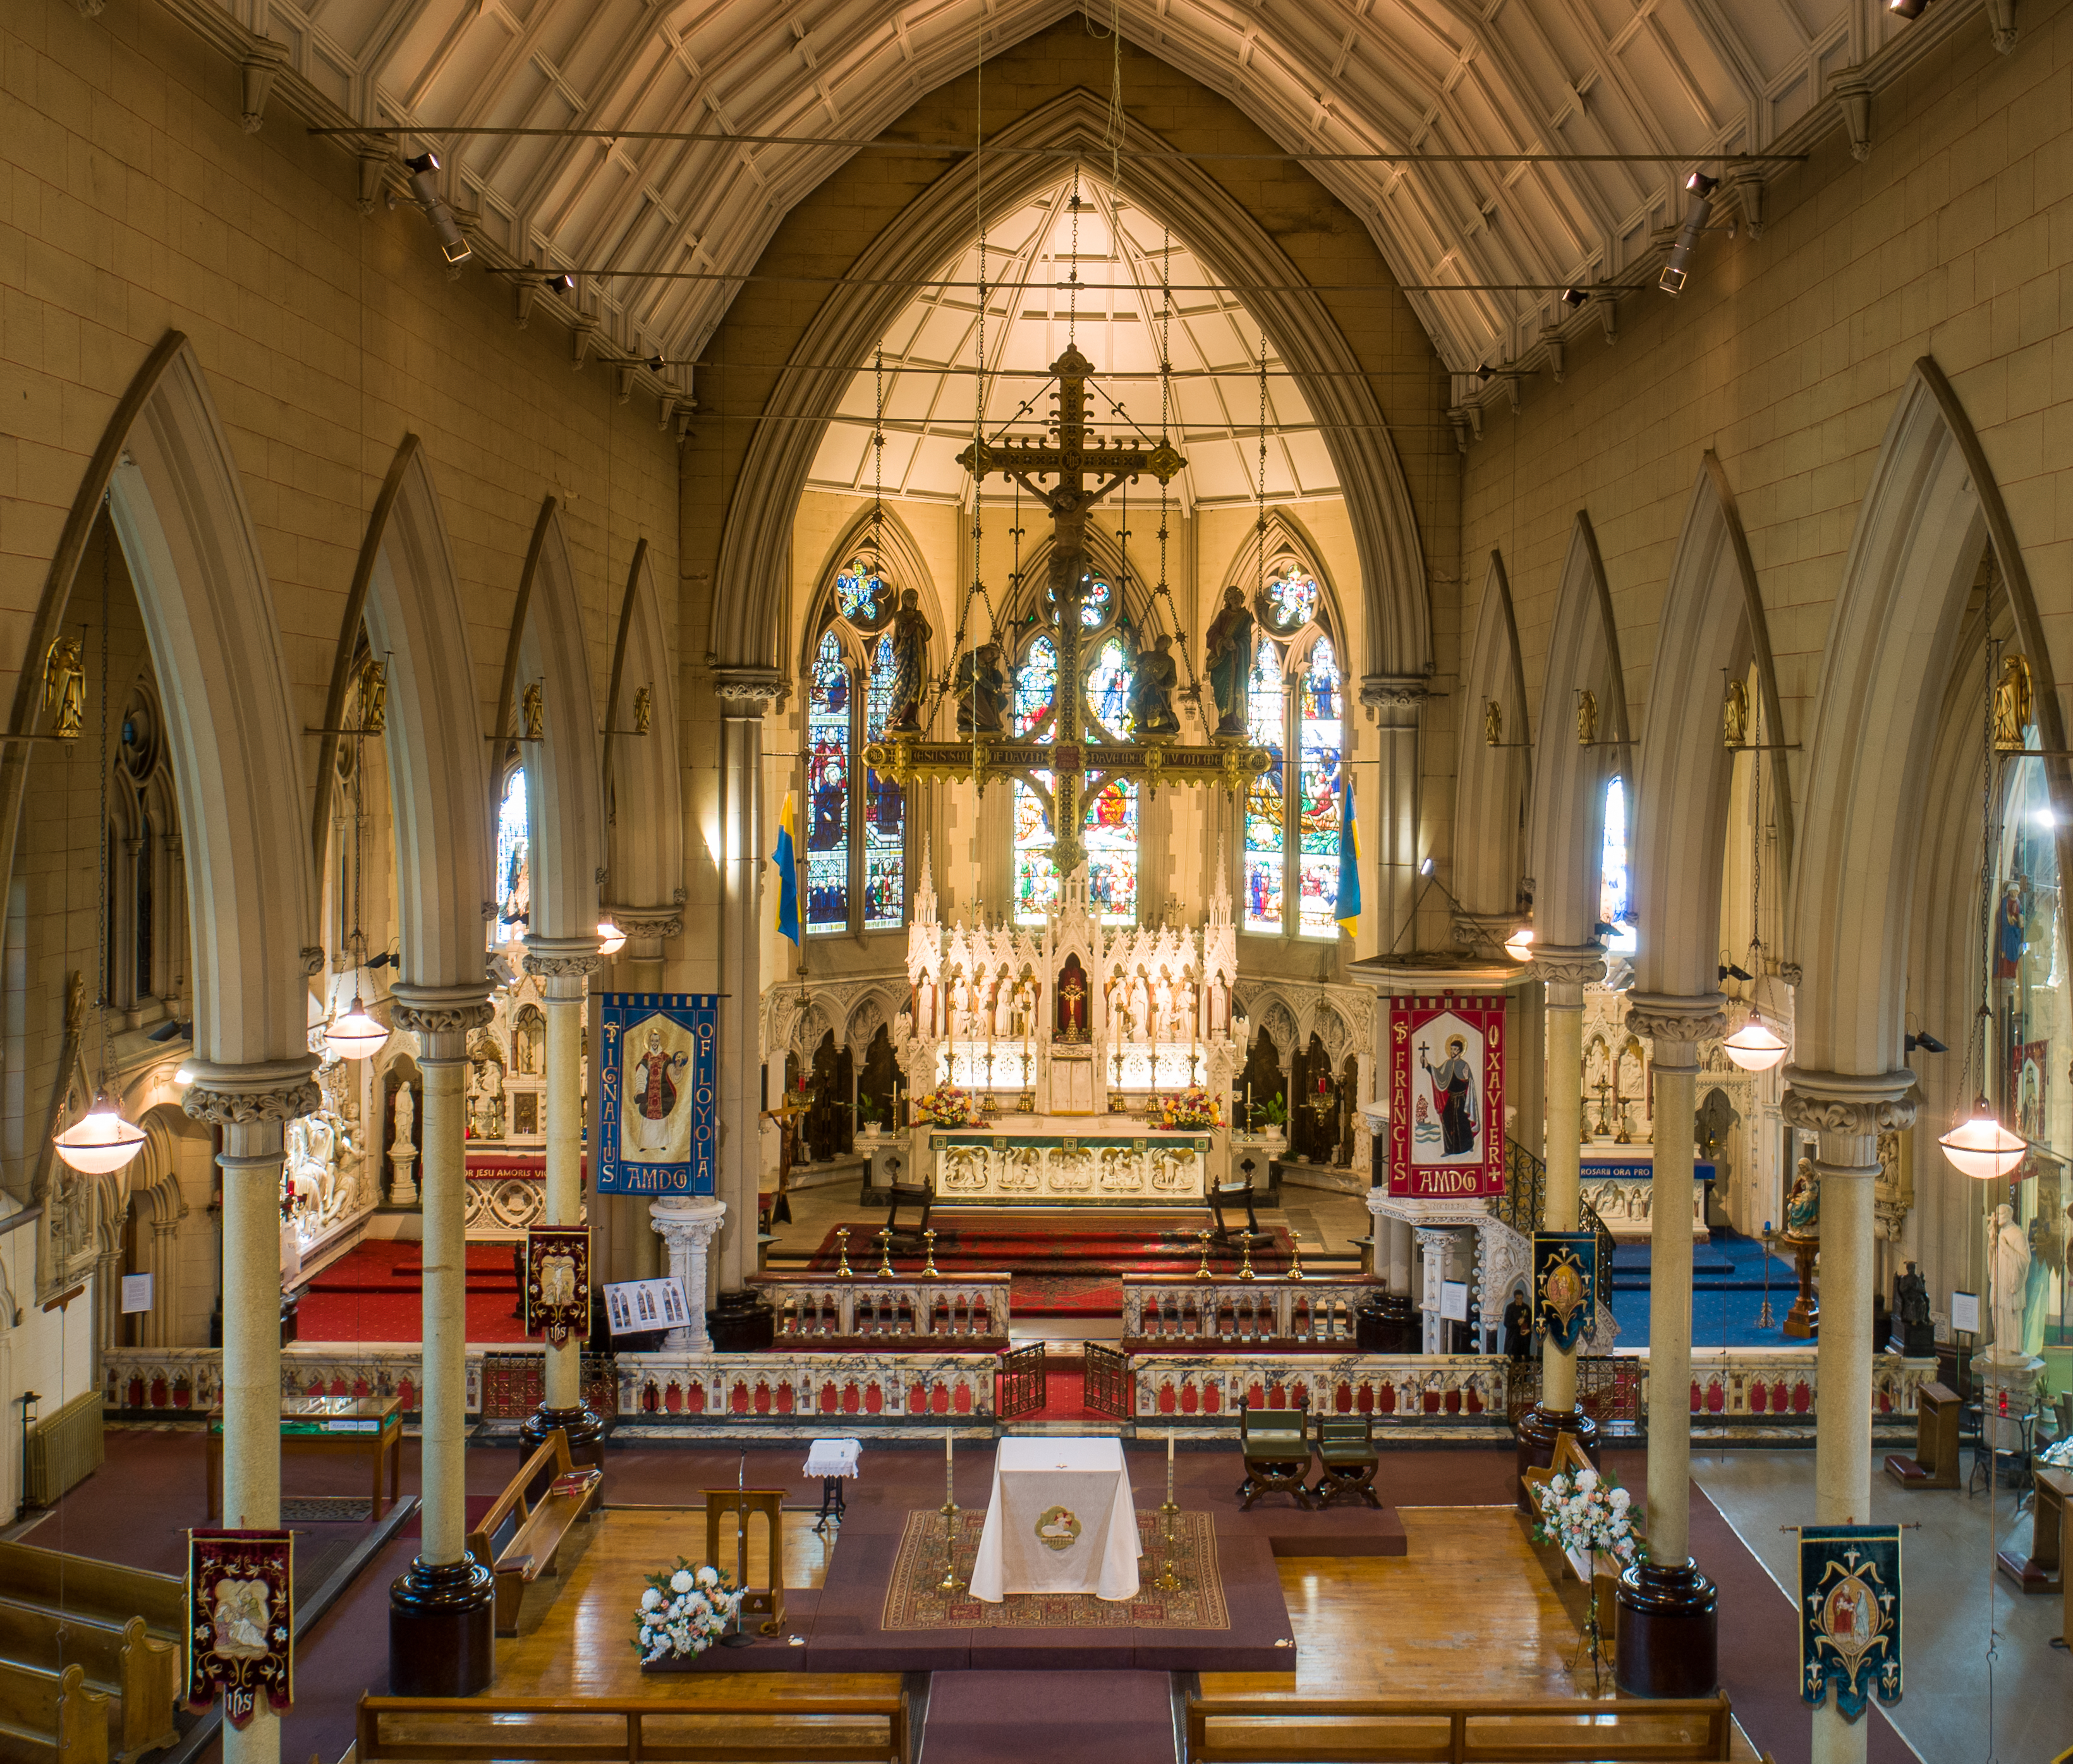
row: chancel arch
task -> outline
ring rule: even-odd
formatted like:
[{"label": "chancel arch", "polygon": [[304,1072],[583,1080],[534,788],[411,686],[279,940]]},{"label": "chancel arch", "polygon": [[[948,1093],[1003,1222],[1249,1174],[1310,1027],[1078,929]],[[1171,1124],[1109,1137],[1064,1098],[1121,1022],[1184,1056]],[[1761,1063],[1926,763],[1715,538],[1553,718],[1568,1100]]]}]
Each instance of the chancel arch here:
[{"label": "chancel arch", "polygon": [[1456,788],[1453,888],[1463,908],[1494,929],[1519,910],[1527,863],[1528,816],[1533,777],[1533,745],[1517,625],[1509,579],[1501,553],[1492,549],[1464,673]]}]

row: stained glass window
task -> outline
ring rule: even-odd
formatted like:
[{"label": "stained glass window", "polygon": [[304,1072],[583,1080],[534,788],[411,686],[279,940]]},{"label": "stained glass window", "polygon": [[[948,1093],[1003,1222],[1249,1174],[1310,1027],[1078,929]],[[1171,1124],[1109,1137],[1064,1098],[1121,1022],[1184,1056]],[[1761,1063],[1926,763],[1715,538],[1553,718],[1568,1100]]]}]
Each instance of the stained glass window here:
[{"label": "stained glass window", "polygon": [[[1082,838],[1087,851],[1090,905],[1107,922],[1134,923],[1137,906],[1140,815],[1138,786],[1128,779],[1102,780],[1097,773],[1089,778],[1083,802]],[[1028,782],[1018,780],[1013,793],[1014,908],[1016,923],[1039,925],[1058,896],[1058,881],[1050,851],[1054,836],[1049,806]],[[1016,735],[1047,742],[1053,736],[1057,674],[1057,652],[1050,637],[1040,635],[1030,645],[1016,675],[1013,714]],[[1111,639],[1098,652],[1084,682],[1088,710],[1112,736],[1126,739],[1132,727],[1127,709],[1131,653],[1120,639]],[[1052,788],[1052,775],[1039,773],[1046,793]]]},{"label": "stained glass window", "polygon": [[1083,840],[1087,851],[1090,906],[1105,923],[1132,923],[1136,918],[1139,818],[1138,788],[1134,781],[1120,778],[1102,781],[1098,777],[1089,780],[1091,798],[1084,813]]},{"label": "stained glass window", "polygon": [[1292,568],[1269,583],[1266,591],[1269,618],[1275,626],[1284,632],[1292,632],[1310,622],[1316,616],[1319,602],[1319,587],[1313,576]]},{"label": "stained glass window", "polygon": [[862,558],[855,558],[836,576],[835,586],[838,613],[855,624],[866,625],[876,624],[890,608],[892,596],[889,587]]},{"label": "stained glass window", "polygon": [[806,832],[807,864],[806,928],[810,934],[846,931],[849,927],[851,790],[853,683],[851,668],[835,632],[825,633],[814,657],[807,707]]},{"label": "stained glass window", "polygon": [[1311,647],[1300,676],[1298,711],[1300,929],[1304,935],[1335,935],[1341,828],[1341,682],[1330,640],[1321,635]]},{"label": "stained glass window", "polygon": [[1279,649],[1263,636],[1259,641],[1249,686],[1249,738],[1253,744],[1268,749],[1274,761],[1252,781],[1247,795],[1243,858],[1244,927],[1249,929],[1278,930],[1282,925],[1285,860],[1284,690]]},{"label": "stained glass window", "polygon": [[1617,774],[1608,781],[1605,793],[1599,919],[1605,949],[1616,953],[1632,953],[1638,949],[1638,937],[1633,917],[1630,863],[1627,808],[1623,778]]},{"label": "stained glass window", "polygon": [[525,775],[522,766],[514,766],[509,773],[498,808],[497,839],[497,914],[492,935],[496,942],[513,941],[525,937],[530,926],[530,832]]},{"label": "stained glass window", "polygon": [[[896,928],[904,923],[905,834],[904,788],[898,782],[866,767],[863,833],[863,920],[865,929]],[[889,719],[895,663],[892,637],[881,636],[875,647],[865,707],[865,740],[871,742],[883,736]]]},{"label": "stained glass window", "polygon": [[1057,684],[1057,653],[1050,637],[1040,635],[1026,652],[1014,682],[1014,715],[1016,735],[1040,740],[1049,738]]},{"label": "stained glass window", "polygon": [[[1112,584],[1102,575],[1089,573],[1082,577],[1081,623],[1085,629],[1097,629],[1107,620],[1115,600],[1115,591]],[[1045,591],[1047,603],[1055,602],[1055,596],[1047,586]]]},{"label": "stained glass window", "polygon": [[[1047,803],[1027,781],[1017,779],[1014,790],[1014,909],[1018,924],[1040,925],[1057,896],[1057,880],[1049,851],[1053,838]],[[1027,649],[1014,679],[1013,718],[1016,734],[1041,741],[1052,738],[1057,686],[1056,649],[1049,637],[1039,636]],[[1047,773],[1040,774],[1047,792],[1052,781]]]},{"label": "stained glass window", "polygon": [[1111,637],[1100,649],[1086,676],[1086,708],[1109,734],[1120,739],[1128,739],[1133,726],[1128,704],[1135,658],[1119,637]]}]

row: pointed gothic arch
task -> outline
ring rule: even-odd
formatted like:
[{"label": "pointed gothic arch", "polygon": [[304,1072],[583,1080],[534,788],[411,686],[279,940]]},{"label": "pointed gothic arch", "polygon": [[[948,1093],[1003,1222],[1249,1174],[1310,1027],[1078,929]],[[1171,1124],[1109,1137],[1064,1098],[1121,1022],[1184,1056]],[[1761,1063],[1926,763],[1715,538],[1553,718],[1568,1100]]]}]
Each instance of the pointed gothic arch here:
[{"label": "pointed gothic arch", "polygon": [[[895,505],[886,505],[878,516],[880,578],[896,591],[913,587],[933,629],[942,633],[946,617],[954,630],[954,616],[948,613],[921,544]],[[809,667],[820,633],[835,612],[834,579],[864,550],[874,525],[874,509],[868,505],[856,512],[843,525],[835,542],[826,549],[806,596],[799,633],[799,653],[802,665]]]},{"label": "pointed gothic arch", "polygon": [[[1531,799],[1534,758],[1522,657],[1509,579],[1500,552],[1492,550],[1464,678],[1457,765],[1453,886],[1462,905],[1477,917],[1502,919],[1515,913],[1528,860],[1527,814]],[[1487,740],[1485,707],[1492,701],[1499,707],[1499,745]]]},{"label": "pointed gothic arch", "polygon": [[[1535,928],[1540,943],[1574,949],[1593,942],[1598,915],[1607,785],[1616,774],[1632,781],[1634,757],[1617,628],[1601,555],[1588,511],[1577,511],[1560,580],[1543,686],[1532,813]],[[1583,746],[1576,736],[1578,694],[1593,693],[1597,708],[1596,745]]]},{"label": "pointed gothic arch", "polygon": [[[1369,673],[1405,676],[1429,672],[1432,645],[1423,551],[1406,480],[1379,402],[1332,313],[1259,221],[1197,162],[1177,156],[1142,160],[1133,171],[1132,195],[1145,208],[1167,218],[1214,277],[1249,291],[1247,311],[1263,327],[1317,421],[1351,519],[1362,575]],[[962,168],[946,173],[923,191],[855,260],[849,274],[808,323],[766,402],[735,484],[720,538],[711,648],[727,666],[769,666],[780,651],[784,561],[795,511],[825,431],[851,384],[852,370],[826,364],[864,361],[909,298],[912,285],[937,274],[969,238],[975,219],[970,174]],[[997,147],[1083,148],[1098,162],[1109,122],[1106,101],[1077,89],[1024,116],[991,138]],[[988,221],[1005,217],[1056,177],[1056,156],[1028,153],[989,162],[984,196]]]},{"label": "pointed gothic arch", "polygon": [[[606,830],[608,911],[624,931],[633,921],[675,917],[684,876],[683,793],[680,785],[677,662],[646,540],[637,543],[622,604],[605,719],[602,763],[610,806]],[[637,700],[647,691],[649,725],[645,735],[635,735]]]}]

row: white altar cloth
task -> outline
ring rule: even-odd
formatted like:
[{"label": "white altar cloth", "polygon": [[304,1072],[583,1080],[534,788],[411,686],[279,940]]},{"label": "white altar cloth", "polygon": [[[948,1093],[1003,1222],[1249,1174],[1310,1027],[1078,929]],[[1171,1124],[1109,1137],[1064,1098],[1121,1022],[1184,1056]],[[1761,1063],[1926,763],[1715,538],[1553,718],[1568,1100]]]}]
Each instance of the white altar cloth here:
[{"label": "white altar cloth", "polygon": [[1112,1438],[1008,1438],[999,1444],[987,1518],[971,1579],[971,1593],[980,1600],[997,1603],[1010,1593],[1084,1593],[1111,1601],[1127,1601],[1138,1594],[1140,1542],[1130,1483],[1119,1440]]}]

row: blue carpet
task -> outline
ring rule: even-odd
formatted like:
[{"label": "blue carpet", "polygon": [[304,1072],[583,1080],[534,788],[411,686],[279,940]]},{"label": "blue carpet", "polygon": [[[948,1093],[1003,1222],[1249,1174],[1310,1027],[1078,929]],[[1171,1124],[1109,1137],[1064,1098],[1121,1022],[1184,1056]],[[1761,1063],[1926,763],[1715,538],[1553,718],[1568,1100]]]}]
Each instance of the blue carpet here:
[{"label": "blue carpet", "polygon": [[[1775,1325],[1767,1329],[1757,1327],[1763,1299],[1766,1256],[1762,1243],[1725,1228],[1715,1228],[1708,1243],[1694,1244],[1692,1345],[1696,1348],[1805,1346],[1805,1342],[1785,1337],[1780,1327],[1796,1293],[1796,1276],[1791,1262],[1775,1255],[1769,1256],[1770,1296]],[[1649,1344],[1650,1246],[1641,1243],[1619,1245],[1615,1251],[1611,1307],[1620,1329],[1619,1347],[1645,1347]]]}]

